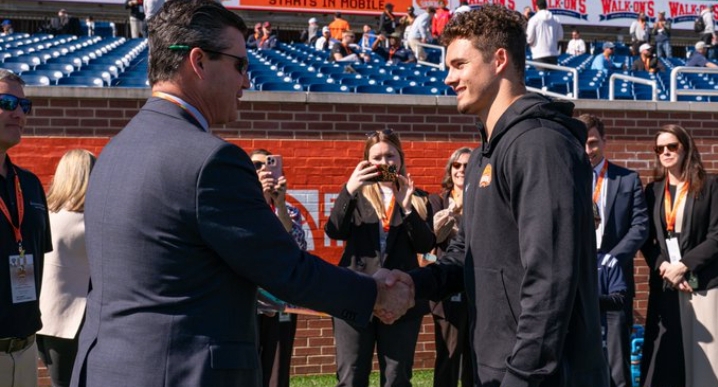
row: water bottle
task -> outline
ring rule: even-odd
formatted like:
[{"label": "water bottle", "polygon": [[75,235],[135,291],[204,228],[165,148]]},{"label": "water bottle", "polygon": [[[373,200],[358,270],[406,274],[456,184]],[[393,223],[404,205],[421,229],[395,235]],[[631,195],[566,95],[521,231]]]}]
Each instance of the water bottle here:
[{"label": "water bottle", "polygon": [[631,372],[632,386],[635,387],[640,387],[640,367],[642,355],[642,348],[644,340],[643,336],[644,332],[644,328],[639,325],[633,325],[633,332],[631,336],[631,364],[630,368]]}]

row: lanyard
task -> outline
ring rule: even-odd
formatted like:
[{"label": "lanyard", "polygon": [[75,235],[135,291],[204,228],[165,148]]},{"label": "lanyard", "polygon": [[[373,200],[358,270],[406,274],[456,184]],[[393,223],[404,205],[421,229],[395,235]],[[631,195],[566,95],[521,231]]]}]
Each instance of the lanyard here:
[{"label": "lanyard", "polygon": [[178,106],[185,111],[194,118],[197,123],[199,123],[203,130],[206,131],[208,126],[206,119],[195,108],[179,98],[163,92],[156,91],[152,93],[153,97],[161,98]]},{"label": "lanyard", "polygon": [[669,188],[669,180],[667,175],[665,182],[664,207],[666,218],[666,230],[670,233],[674,233],[675,225],[677,214],[682,202],[686,198],[688,190],[689,182],[684,182],[682,186],[674,204],[672,205],[671,201],[671,196]]},{"label": "lanyard", "polygon": [[389,232],[391,219],[393,217],[393,213],[395,208],[395,199],[393,195],[392,196],[390,202],[389,207],[385,212],[384,216],[381,218],[382,226],[384,232]]},{"label": "lanyard", "polygon": [[393,56],[397,50],[395,47],[391,47],[389,51],[388,59],[391,60]]},{"label": "lanyard", "polygon": [[4,214],[12,228],[15,235],[16,243],[17,241],[20,255],[24,256],[24,250],[22,246],[22,239],[21,228],[24,215],[24,202],[19,177],[16,169],[13,166],[13,170],[15,174],[15,189],[17,206],[18,216],[18,225],[16,226],[13,221],[9,210],[3,199],[0,196],[0,211]]},{"label": "lanyard", "polygon": [[602,187],[604,178],[607,171],[608,165],[608,160],[604,160],[604,164],[598,176],[594,189],[593,198],[593,202],[597,204],[599,203],[601,188]]}]

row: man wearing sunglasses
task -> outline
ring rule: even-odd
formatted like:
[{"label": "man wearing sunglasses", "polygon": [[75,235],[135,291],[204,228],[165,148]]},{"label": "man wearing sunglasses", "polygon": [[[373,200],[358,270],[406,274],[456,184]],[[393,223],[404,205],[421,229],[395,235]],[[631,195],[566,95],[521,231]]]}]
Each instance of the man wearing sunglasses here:
[{"label": "man wearing sunglasses", "polygon": [[52,250],[46,201],[43,188],[38,178],[32,173],[13,164],[7,152],[21,141],[21,134],[32,105],[31,101],[26,99],[23,91],[24,81],[12,72],[0,68],[0,285],[0,361],[0,386],[37,386],[37,348],[34,335],[41,327],[39,296],[44,254]]},{"label": "man wearing sunglasses", "polygon": [[358,324],[368,324],[374,312],[391,322],[413,305],[413,289],[404,283],[388,283],[382,278],[371,278],[337,267],[301,250],[266,202],[252,162],[242,149],[210,133],[209,128],[235,121],[242,90],[249,88],[244,20],[214,0],[168,1],[149,22],[149,78],[153,95],[130,122],[103,150],[92,172],[85,205],[86,242],[92,282],[71,385],[75,387],[164,386],[228,386],[259,387],[262,379],[257,350],[256,304],[257,286],[288,302],[325,312]]},{"label": "man wearing sunglasses", "polygon": [[587,137],[585,149],[593,168],[593,198],[600,220],[596,229],[596,245],[598,257],[599,271],[608,271],[613,265],[620,265],[621,269],[618,281],[625,284],[627,290],[622,304],[613,302],[609,297],[601,297],[601,306],[605,311],[606,345],[610,374],[613,386],[626,387],[631,385],[630,357],[631,357],[630,336],[633,324],[633,298],[635,294],[634,273],[634,257],[648,237],[648,212],[641,182],[637,173],[609,162],[605,156],[606,141],[604,124],[600,118],[589,114],[583,114],[577,118],[587,126]]}]

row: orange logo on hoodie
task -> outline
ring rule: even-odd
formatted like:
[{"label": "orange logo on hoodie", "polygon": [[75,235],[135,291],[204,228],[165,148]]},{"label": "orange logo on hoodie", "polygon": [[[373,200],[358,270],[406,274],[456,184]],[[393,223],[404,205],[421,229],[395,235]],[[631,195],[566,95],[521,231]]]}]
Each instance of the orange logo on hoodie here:
[{"label": "orange logo on hoodie", "polygon": [[486,187],[490,185],[492,178],[492,168],[491,164],[487,164],[482,174],[479,184],[480,187]]}]

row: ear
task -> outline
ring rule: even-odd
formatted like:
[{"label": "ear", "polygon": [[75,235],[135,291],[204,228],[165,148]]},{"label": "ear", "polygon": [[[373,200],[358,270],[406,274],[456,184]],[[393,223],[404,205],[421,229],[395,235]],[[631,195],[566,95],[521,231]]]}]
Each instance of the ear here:
[{"label": "ear", "polygon": [[509,54],[505,48],[499,48],[494,55],[494,63],[496,67],[496,74],[501,73],[506,70],[506,69],[510,64]]},{"label": "ear", "polygon": [[206,75],[206,71],[204,67],[204,62],[208,61],[209,59],[206,53],[199,48],[193,48],[190,52],[188,57],[189,65],[192,69],[193,73],[200,79],[204,79]]}]

